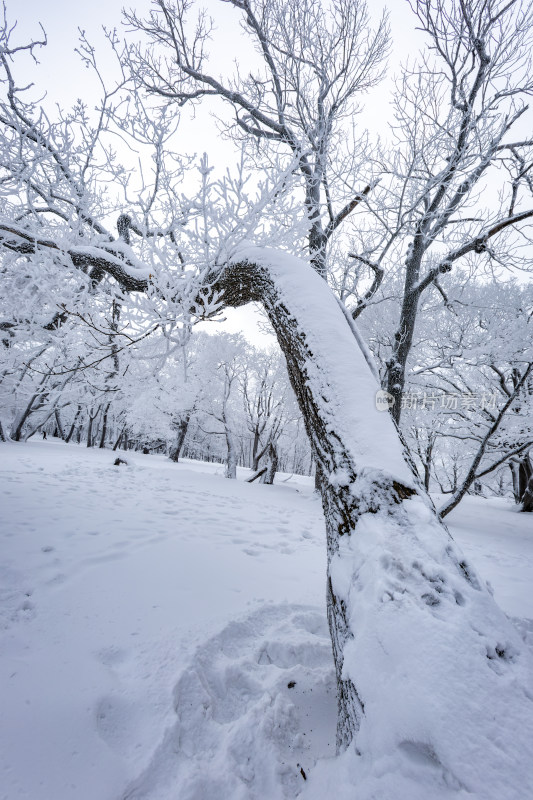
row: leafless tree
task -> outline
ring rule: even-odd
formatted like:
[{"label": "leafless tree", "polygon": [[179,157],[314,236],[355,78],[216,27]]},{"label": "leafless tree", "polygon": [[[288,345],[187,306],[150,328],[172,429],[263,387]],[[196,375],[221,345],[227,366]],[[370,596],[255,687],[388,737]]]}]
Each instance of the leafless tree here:
[{"label": "leafless tree", "polygon": [[[368,218],[357,215],[352,267],[338,274],[337,287],[347,301],[354,289],[359,295],[352,313],[355,320],[367,308],[392,296],[396,322],[382,381],[394,399],[393,416],[398,423],[401,415],[401,395],[404,390],[421,298],[431,286],[448,302],[445,276],[457,264],[490,270],[530,267],[523,247],[530,242],[529,224],[533,216],[531,169],[533,165],[533,141],[530,132],[528,104],[533,85],[530,53],[533,40],[533,18],[530,4],[515,0],[413,0],[410,4],[428,44],[419,65],[404,68],[396,88],[392,136],[381,158],[382,181],[367,203]],[[365,283],[359,279],[367,273],[366,291],[357,288]]]},{"label": "leafless tree", "polygon": [[289,152],[302,179],[305,207],[309,222],[309,251],[314,268],[325,278],[327,273],[327,248],[333,234],[371,189],[354,168],[366,142],[348,137],[360,97],[380,80],[388,47],[388,28],[385,15],[375,29],[371,29],[364,0],[334,0],[326,6],[319,0],[220,0],[241,12],[242,27],[251,40],[257,56],[256,67],[248,75],[237,72],[227,79],[216,77],[216,65],[208,64],[207,51],[213,32],[212,22],[203,11],[199,13],[193,33],[189,35],[188,16],[192,3],[157,0],[153,11],[145,20],[133,12],[125,14],[129,25],[147,37],[151,45],[148,49],[138,46],[130,49],[130,66],[150,92],[178,105],[199,101],[205,97],[222,99],[233,111],[233,122],[223,123],[233,136],[253,143],[260,153],[262,169],[268,152]]},{"label": "leafless tree", "polygon": [[[91,194],[73,200],[78,182],[71,169],[71,150],[64,138],[58,151],[45,121],[29,122],[26,111],[14,95],[14,83],[8,68],[8,101],[0,117],[14,162],[5,164],[11,195],[0,220],[0,248],[9,260],[8,273],[19,272],[22,281],[31,284],[39,270],[45,278],[48,264],[42,253],[52,254],[59,273],[64,270],[66,294],[77,273],[81,284],[88,275],[95,300],[111,286],[119,293],[135,327],[142,312],[159,328],[181,308],[186,322],[193,312],[209,316],[223,305],[236,306],[255,301],[263,305],[281,346],[317,466],[326,526],[327,550],[327,607],[337,679],[338,710],[337,743],[340,752],[354,744],[349,757],[360,758],[355,749],[360,742],[368,759],[398,757],[409,774],[438,764],[438,776],[451,775],[455,785],[471,786],[482,773],[496,776],[504,761],[507,780],[519,774],[520,789],[533,790],[522,765],[527,762],[533,702],[526,690],[526,647],[469,563],[461,555],[406,463],[392,419],[374,408],[376,380],[343,309],[326,284],[305,262],[283,251],[250,245],[243,234],[236,242],[235,219],[218,228],[217,209],[204,193],[198,217],[205,225],[191,242],[183,265],[176,248],[158,249],[160,260],[155,260],[152,231],[140,226],[130,244],[111,235],[102,224],[105,208],[87,202]],[[441,697],[450,727],[445,734],[461,743],[450,752],[434,718],[434,710],[413,698],[414,714],[404,707],[391,735],[374,735],[374,725],[384,727],[381,695],[385,688],[391,703],[416,686],[420,679],[424,698]],[[497,720],[497,743],[488,738],[494,727],[492,701],[496,693],[514,713]],[[44,182],[45,211],[41,214],[33,201]],[[55,200],[56,183],[72,189],[66,200]],[[457,692],[447,690],[459,669],[464,683]],[[170,242],[175,219],[158,228]],[[376,658],[386,679],[378,686],[375,671]],[[209,248],[209,233],[222,239]],[[14,55],[14,49],[4,48],[5,62]],[[226,194],[219,200],[227,217]],[[474,723],[482,739],[471,735]],[[516,737],[517,724],[527,735]],[[119,330],[113,338],[132,334]],[[266,205],[259,204],[259,218]]]}]

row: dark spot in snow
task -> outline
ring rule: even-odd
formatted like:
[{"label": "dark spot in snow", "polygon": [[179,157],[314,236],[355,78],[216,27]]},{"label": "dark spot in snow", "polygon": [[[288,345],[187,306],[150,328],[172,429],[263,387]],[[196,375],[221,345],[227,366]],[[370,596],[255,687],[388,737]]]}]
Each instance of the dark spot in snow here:
[{"label": "dark spot in snow", "polygon": [[479,584],[475,575],[471,570],[469,564],[465,560],[461,560],[463,561],[458,562],[458,566],[461,571],[466,579],[470,584],[473,588],[479,590],[480,588]]},{"label": "dark spot in snow", "polygon": [[305,772],[303,768],[298,763],[297,766],[300,767],[300,773],[305,781],[306,779],[307,781],[307,777]]},{"label": "dark spot in snow", "polygon": [[514,662],[517,652],[512,645],[504,645],[499,643],[492,647],[487,645],[487,659],[490,661],[495,662],[499,660],[507,662]]},{"label": "dark spot in snow", "polygon": [[291,689],[296,685],[296,682],[294,681],[289,681],[289,683],[287,685],[288,688]]},{"label": "dark spot in snow", "polygon": [[496,657],[503,659],[507,658],[506,657],[506,651],[504,647],[497,645],[494,649],[490,648],[487,652],[487,658],[492,660]]},{"label": "dark spot in snow", "polygon": [[413,762],[418,765],[425,766],[430,766],[434,768],[442,768],[443,766],[431,745],[425,742],[406,740],[399,744],[398,748]]},{"label": "dark spot in snow", "polygon": [[114,462],[113,464],[114,466],[127,465],[127,461],[117,457]]},{"label": "dark spot in snow", "polygon": [[422,598],[428,606],[434,606],[439,605],[440,601],[439,598],[438,598],[433,595],[429,593],[425,593],[422,597]]}]

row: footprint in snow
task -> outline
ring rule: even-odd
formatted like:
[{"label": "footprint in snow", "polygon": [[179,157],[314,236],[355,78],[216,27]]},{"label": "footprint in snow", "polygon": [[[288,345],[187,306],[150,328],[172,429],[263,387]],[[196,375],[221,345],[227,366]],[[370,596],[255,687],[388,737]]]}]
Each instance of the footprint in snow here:
[{"label": "footprint in snow", "polygon": [[60,585],[66,582],[68,578],[66,574],[58,572],[46,581],[46,584],[52,586]]},{"label": "footprint in snow", "polygon": [[33,589],[25,587],[23,583],[25,579],[23,573],[6,565],[0,565],[0,630],[7,630],[15,623],[28,621],[34,618],[36,614],[35,604],[30,599],[33,593]]},{"label": "footprint in snow", "polygon": [[335,682],[330,642],[325,615],[315,607],[286,605],[264,606],[241,621],[231,622],[218,634],[198,648],[174,689],[176,721],[168,730],[145,771],[127,789],[121,800],[167,800],[171,796],[186,800],[209,800],[220,797],[242,800],[267,797],[293,799],[303,787],[302,768],[307,775],[318,758],[334,754],[336,715]]},{"label": "footprint in snow", "polygon": [[103,696],[96,705],[95,714],[96,729],[99,735],[113,751],[126,758],[135,757],[138,747],[134,732],[138,726],[138,712],[134,703],[122,696],[117,694]]},{"label": "footprint in snow", "polygon": [[102,649],[97,653],[97,657],[103,665],[110,667],[118,666],[124,663],[128,658],[128,652],[122,648],[112,645]]}]

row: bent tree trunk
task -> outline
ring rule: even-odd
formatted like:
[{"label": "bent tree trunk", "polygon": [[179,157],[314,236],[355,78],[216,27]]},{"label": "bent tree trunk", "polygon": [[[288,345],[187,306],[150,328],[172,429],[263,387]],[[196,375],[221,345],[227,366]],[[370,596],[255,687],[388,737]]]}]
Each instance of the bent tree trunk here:
[{"label": "bent tree trunk", "polygon": [[416,772],[441,785],[482,792],[484,797],[523,797],[533,790],[531,770],[525,775],[533,732],[533,699],[526,689],[528,654],[523,642],[437,517],[430,500],[410,469],[390,415],[375,410],[374,397],[378,386],[339,305],[323,280],[306,263],[282,253],[246,246],[213,284],[215,289],[223,291],[226,305],[238,306],[254,300],[264,305],[286,359],[289,374],[305,423],[318,471],[327,533],[327,608],[337,680],[338,713],[337,744],[339,752],[351,747],[359,757],[355,762],[359,777],[369,770],[393,773],[406,782],[396,796],[409,796],[411,776]]}]

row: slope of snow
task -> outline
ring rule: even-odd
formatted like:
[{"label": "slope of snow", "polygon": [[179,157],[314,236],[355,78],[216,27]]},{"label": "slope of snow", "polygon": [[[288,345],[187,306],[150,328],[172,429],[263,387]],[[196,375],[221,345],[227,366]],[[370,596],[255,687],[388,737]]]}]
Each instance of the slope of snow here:
[{"label": "slope of snow", "polygon": [[[325,547],[321,506],[308,478],[292,478],[273,487],[224,480],[221,466],[187,462],[175,465],[161,457],[128,453],[128,466],[113,467],[115,454],[52,441],[0,445],[0,695],[0,800],[216,800],[282,800],[288,798],[352,798],[358,784],[357,800],[427,800],[428,789],[440,781],[440,797],[487,799],[455,784],[452,776],[441,774],[433,753],[416,742],[405,742],[396,768],[395,762],[359,765],[351,752],[334,759],[336,705],[333,668],[325,614]],[[503,609],[513,617],[522,639],[533,645],[533,519],[515,513],[505,501],[469,498],[452,514],[452,531],[483,577],[489,580]],[[435,726],[446,726],[445,692],[437,698],[429,698]],[[391,701],[391,721],[413,712],[411,696]],[[515,787],[521,775],[500,775]],[[445,687],[447,693],[462,692],[459,675],[456,686]],[[530,764],[524,764],[524,781],[530,780]],[[374,676],[387,692],[386,676]],[[497,738],[497,719],[494,730],[482,733]]]}]

